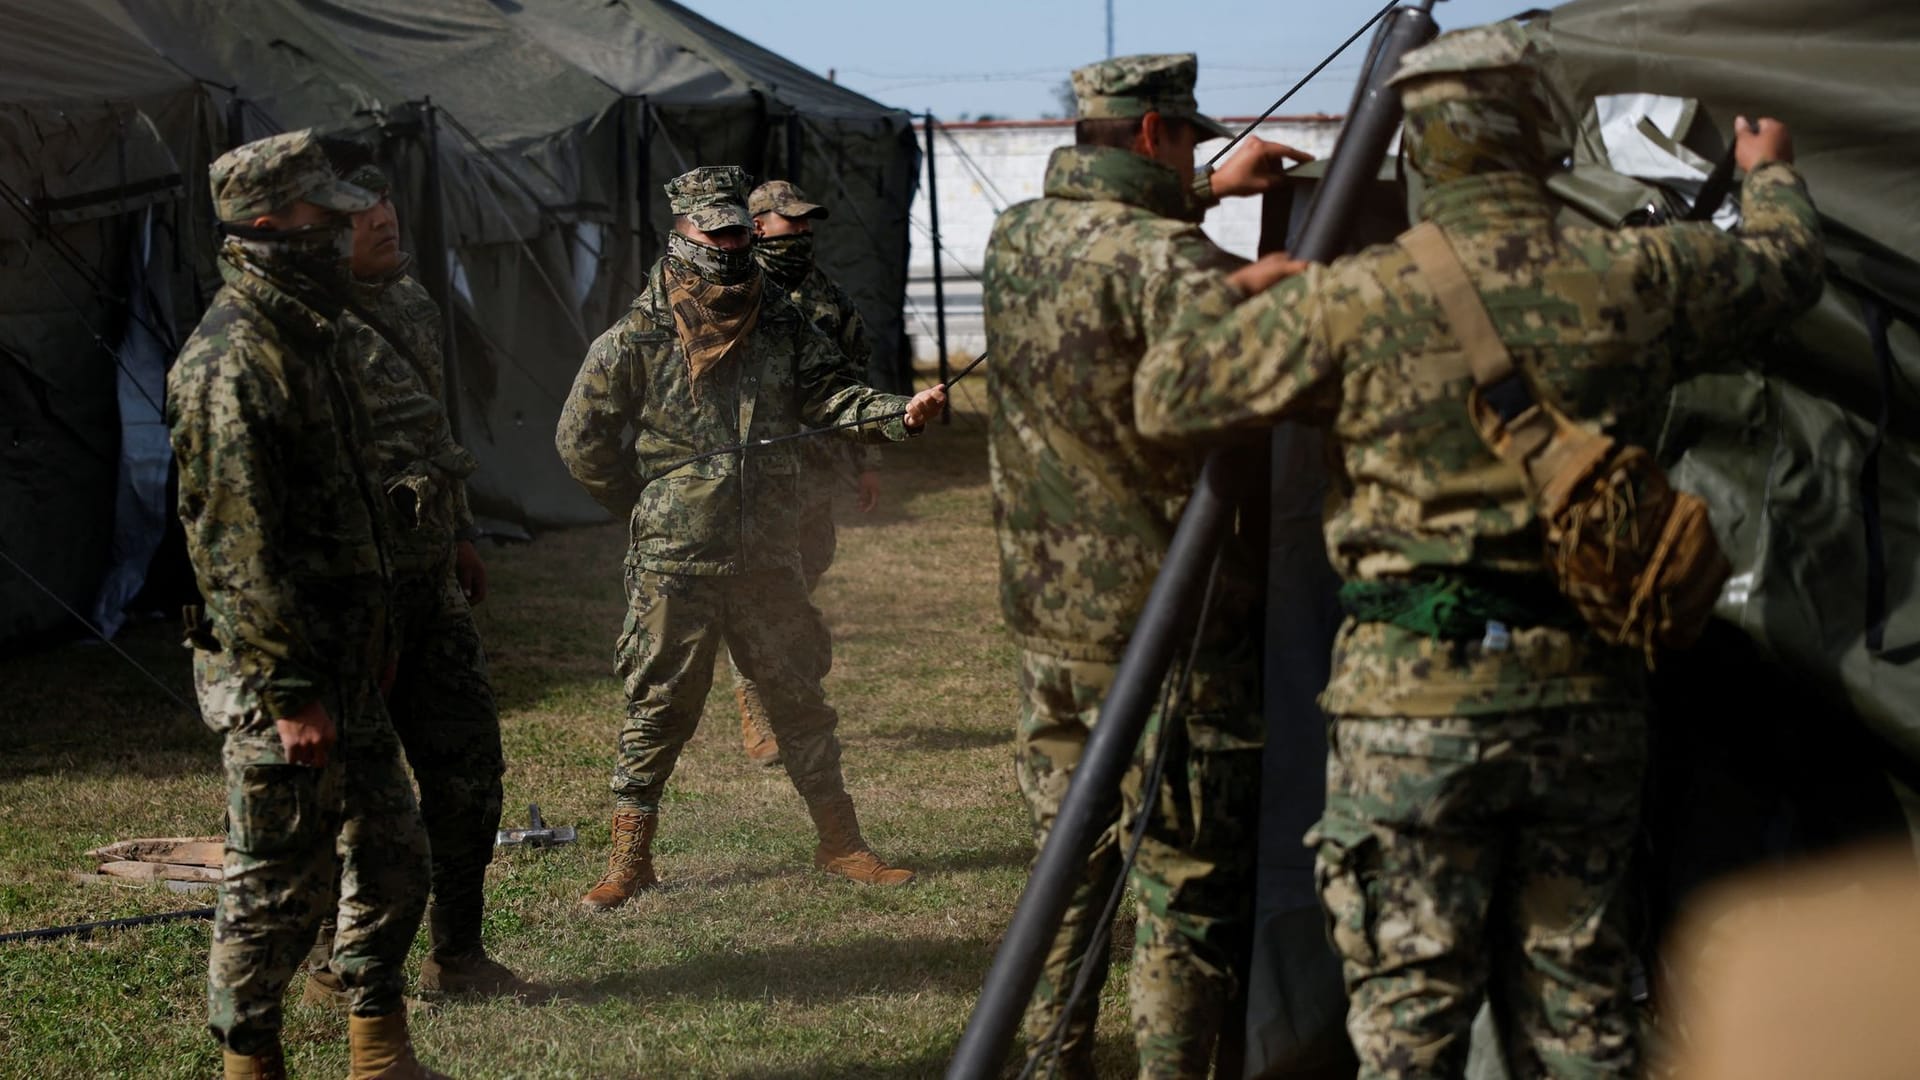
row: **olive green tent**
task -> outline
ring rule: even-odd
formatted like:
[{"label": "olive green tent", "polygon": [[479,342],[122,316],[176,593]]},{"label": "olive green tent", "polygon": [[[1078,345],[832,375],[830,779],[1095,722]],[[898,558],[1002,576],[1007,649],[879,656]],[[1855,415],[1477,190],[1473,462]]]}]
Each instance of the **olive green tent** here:
[{"label": "olive green tent", "polygon": [[[570,482],[551,446],[557,410],[588,343],[626,309],[669,224],[659,184],[693,164],[735,163],[762,177],[795,177],[837,213],[820,238],[820,258],[850,290],[876,332],[875,381],[900,382],[907,221],[919,157],[907,116],[832,84],[669,2],[308,0],[73,0],[22,0],[0,15],[0,88],[0,172],[23,196],[0,230],[33,257],[0,262],[1,416],[18,434],[0,465],[0,549],[16,552],[24,572],[0,565],[0,649],[72,620],[25,573],[108,631],[140,584],[170,508],[166,505],[164,448],[149,405],[140,467],[121,462],[121,422],[136,413],[115,405],[116,355],[145,348],[144,386],[157,401],[163,368],[216,284],[204,181],[206,163],[225,147],[275,131],[311,127],[361,142],[390,168],[415,272],[450,313],[449,402],[459,435],[482,463],[471,484],[476,510],[501,531],[604,520],[604,513]],[[78,284],[45,277],[85,221]],[[115,477],[125,471],[142,480],[141,497],[115,511]],[[168,301],[149,317],[132,314],[147,293]],[[166,316],[165,334],[131,332]]]}]

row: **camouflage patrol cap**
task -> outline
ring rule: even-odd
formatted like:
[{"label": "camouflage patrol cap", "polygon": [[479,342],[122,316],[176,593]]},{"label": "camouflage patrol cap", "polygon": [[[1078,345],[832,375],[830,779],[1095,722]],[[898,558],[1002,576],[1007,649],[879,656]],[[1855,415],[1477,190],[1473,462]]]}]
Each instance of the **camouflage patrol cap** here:
[{"label": "camouflage patrol cap", "polygon": [[1528,76],[1536,75],[1549,48],[1515,20],[1506,21],[1445,33],[1426,45],[1407,53],[1388,84],[1403,88],[1412,81],[1439,76],[1467,76],[1483,72],[1508,72]]},{"label": "camouflage patrol cap", "polygon": [[318,139],[308,129],[271,136],[239,146],[215,159],[208,171],[217,219],[230,223],[243,223],[303,201],[348,214],[368,209],[378,202],[378,197],[335,176]]},{"label": "camouflage patrol cap", "polygon": [[756,218],[763,214],[771,212],[793,219],[818,217],[824,219],[830,216],[828,208],[810,201],[802,190],[790,181],[774,180],[762,184],[752,191],[747,204],[749,214]]},{"label": "camouflage patrol cap", "polygon": [[346,182],[378,196],[385,195],[391,191],[393,185],[387,173],[376,164],[364,164],[346,173]]},{"label": "camouflage patrol cap", "polygon": [[701,230],[710,232],[731,227],[751,228],[751,218],[746,209],[748,181],[744,170],[736,166],[704,166],[682,174],[664,185],[671,212],[677,216],[687,216]]},{"label": "camouflage patrol cap", "polygon": [[1153,111],[1165,117],[1185,119],[1211,137],[1230,137],[1234,132],[1198,111],[1194,91],[1197,74],[1197,58],[1191,54],[1147,54],[1113,58],[1077,68],[1070,74],[1079,119],[1132,119]]}]

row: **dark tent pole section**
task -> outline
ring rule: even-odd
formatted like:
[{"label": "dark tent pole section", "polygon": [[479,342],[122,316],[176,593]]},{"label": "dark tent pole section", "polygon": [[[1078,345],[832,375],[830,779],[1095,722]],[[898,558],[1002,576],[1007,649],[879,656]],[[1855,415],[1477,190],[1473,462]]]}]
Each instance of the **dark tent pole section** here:
[{"label": "dark tent pole section", "polygon": [[[1207,575],[1234,521],[1236,485],[1263,474],[1264,442],[1259,447],[1215,451],[1209,455],[1121,661],[1116,678],[1025,889],[946,1074],[949,1080],[974,1080],[997,1076],[1093,843],[1114,822],[1119,785],[1146,724],[1176,647],[1190,636]],[[1326,262],[1342,252],[1366,181],[1376,172],[1401,117],[1397,97],[1383,85],[1404,53],[1432,39],[1436,31],[1430,12],[1434,0],[1416,0],[1415,5],[1397,9],[1378,33],[1367,88],[1343,130],[1294,256],[1308,262]]]},{"label": "dark tent pole section", "polygon": [[645,94],[638,98],[639,117],[637,151],[637,226],[634,240],[639,256],[639,269],[643,275],[651,266],[651,249],[653,241],[651,206],[652,202],[651,158],[654,123],[653,111]]},{"label": "dark tent pole section", "polygon": [[[935,139],[935,118],[929,109],[924,115],[926,167],[929,199],[930,229],[932,235],[933,277],[936,311],[936,329],[939,382],[944,385],[949,377],[948,342],[947,342],[942,263],[942,244],[939,220],[939,205],[936,170]],[[941,419],[943,424],[951,424],[951,408],[944,406]]]}]

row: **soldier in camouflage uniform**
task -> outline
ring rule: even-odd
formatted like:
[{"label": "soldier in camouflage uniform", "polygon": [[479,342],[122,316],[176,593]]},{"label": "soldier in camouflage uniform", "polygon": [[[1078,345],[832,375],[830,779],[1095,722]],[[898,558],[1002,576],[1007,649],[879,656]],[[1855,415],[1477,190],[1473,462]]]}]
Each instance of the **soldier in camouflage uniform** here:
[{"label": "soldier in camouflage uniform", "polygon": [[[779,180],[758,185],[747,200],[756,235],[752,254],[770,283],[780,289],[801,313],[839,348],[848,380],[866,383],[872,350],[864,322],[851,298],[814,263],[812,221],[830,216],[827,208],[811,202],[792,182]],[[861,512],[870,512],[879,504],[879,447],[833,438],[816,438],[801,443],[797,542],[803,576],[811,593],[832,562],[837,544],[834,516],[836,492],[857,487]],[[780,764],[778,743],[766,721],[764,705],[751,681],[742,677],[729,656],[742,723],[743,748],[750,760],[767,767]]]},{"label": "soldier in camouflage uniform", "polygon": [[694,731],[710,688],[717,648],[723,640],[740,669],[760,690],[789,775],[820,831],[815,867],[869,884],[902,885],[912,873],[886,864],[866,845],[842,780],[836,715],[820,686],[830,660],[826,629],[808,595],[795,539],[799,456],[794,444],[686,458],[815,426],[871,419],[852,431],[867,441],[906,439],[946,400],[940,386],[909,399],[880,393],[846,378],[840,353],[790,302],[769,287],[752,257],[744,172],[736,167],[703,167],[666,184],[676,227],[632,310],[594,343],[573,385],[556,432],[556,446],[576,480],[611,513],[630,524],[626,585],[630,607],[616,655],[629,703],[612,784],[616,802],[607,872],[581,900],[589,910],[611,910],[656,882],[650,851],[663,791],[682,747]]},{"label": "soldier in camouflage uniform", "polygon": [[[1369,1078],[1458,1077],[1465,1063],[1470,1023],[1483,997],[1492,1003],[1512,1076],[1634,1077],[1639,1061],[1621,897],[1647,752],[1642,658],[1603,646],[1553,586],[1521,473],[1492,454],[1468,420],[1472,371],[1426,280],[1397,244],[1307,269],[1240,306],[1227,321],[1196,309],[1143,362],[1136,387],[1143,430],[1174,439],[1298,418],[1331,426],[1346,485],[1329,510],[1325,533],[1347,611],[1322,704],[1332,720],[1327,807],[1315,829],[1318,881],[1351,996],[1348,1029]],[[1536,74],[1540,50],[1515,23],[1452,33],[1407,56],[1395,79],[1406,108],[1404,153],[1428,185],[1419,216],[1440,226],[1532,387],[1567,414],[1628,442],[1646,443],[1674,375],[1689,358],[1738,353],[1781,328],[1820,294],[1822,262],[1815,215],[1780,124],[1737,136],[1745,223],[1737,237],[1702,223],[1616,232],[1556,222],[1543,181],[1549,167],[1540,133],[1550,121]],[[1302,269],[1277,259],[1262,272],[1281,277]]]},{"label": "soldier in camouflage uniform", "polygon": [[[1197,223],[1214,196],[1259,193],[1296,150],[1256,140],[1219,171],[1192,172],[1195,142],[1227,133],[1195,110],[1193,56],[1131,56],[1079,68],[1072,76],[1080,113],[1076,146],[1053,152],[1042,197],[1002,213],[989,240],[983,279],[988,367],[990,471],[1001,564],[1001,610],[1021,652],[1022,713],[1016,733],[1016,768],[1039,846],[1048,835],[1201,464],[1200,453],[1145,440],[1134,426],[1133,378],[1141,356],[1183,309],[1226,315],[1245,295],[1231,277],[1243,263],[1208,241]],[[1253,840],[1263,734],[1256,696],[1256,661],[1244,631],[1253,605],[1246,559],[1238,552],[1225,563],[1203,650],[1170,747],[1175,756],[1151,808],[1140,807],[1145,748],[1157,744],[1162,717],[1154,717],[1123,791],[1126,818],[1152,815],[1134,871],[1140,905],[1131,978],[1132,1011],[1141,1076],[1203,1076],[1243,968],[1251,915]],[[1118,825],[1098,844],[1047,959],[1026,1019],[1030,1056],[1048,1055],[1057,1029],[1061,1067],[1067,1075],[1089,1075],[1106,950],[1087,955],[1099,913],[1121,869]],[[1091,987],[1067,1016],[1068,994],[1083,962]]]},{"label": "soldier in camouflage uniform", "polygon": [[[481,941],[484,882],[501,814],[503,761],[499,724],[483,649],[469,603],[485,598],[485,568],[475,548],[464,480],[477,466],[471,455],[454,441],[445,406],[439,308],[407,271],[412,258],[401,251],[387,175],[369,163],[348,171],[347,181],[379,197],[377,205],[354,216],[353,309],[374,319],[375,326],[351,312],[343,316],[341,341],[346,369],[355,376],[372,418],[374,451],[392,519],[394,587],[393,619],[400,656],[387,707],[419,786],[421,812],[431,844],[432,886],[428,917],[430,950],[421,968],[420,989],[430,992],[499,994],[526,989],[510,970],[487,957]],[[305,996],[310,1000],[338,1000],[344,992],[337,974],[327,969],[334,928],[329,920],[318,935]]]},{"label": "soldier in camouflage uniform", "polygon": [[296,132],[249,143],[222,156],[209,169],[215,209],[228,237],[220,253],[224,283],[168,376],[169,426],[179,472],[179,509],[206,611],[190,628],[198,695],[205,720],[223,735],[228,794],[228,837],[209,965],[210,1028],[223,1046],[227,1077],[284,1077],[280,1040],[282,994],[332,901],[338,867],[340,928],[331,964],[354,995],[349,1023],[354,1076],[426,1077],[407,1039],[403,964],[426,902],[427,840],[377,684],[395,652],[387,615],[391,557],[373,469],[371,428],[351,375],[338,362],[341,305],[347,286],[352,214],[374,204],[371,194],[337,181],[312,134]]}]

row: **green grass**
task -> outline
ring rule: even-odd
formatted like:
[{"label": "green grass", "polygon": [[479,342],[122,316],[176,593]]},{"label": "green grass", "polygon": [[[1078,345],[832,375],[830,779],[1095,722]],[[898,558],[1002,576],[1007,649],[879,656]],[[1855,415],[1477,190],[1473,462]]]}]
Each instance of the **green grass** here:
[{"label": "green grass", "polygon": [[[920,882],[903,890],[869,890],[811,871],[812,834],[802,804],[783,775],[744,760],[723,675],[669,789],[656,852],[666,886],[607,916],[585,916],[574,903],[604,864],[613,744],[623,709],[611,655],[621,616],[622,529],[610,526],[550,534],[527,546],[487,549],[494,592],[478,616],[491,656],[505,732],[509,818],[537,800],[549,822],[580,825],[582,842],[560,849],[502,854],[489,872],[487,941],[495,957],[558,990],[550,1003],[450,1003],[414,1023],[422,1058],[458,1077],[933,1076],[943,1069],[1022,886],[1031,845],[1013,775],[1014,655],[1000,624],[981,416],[975,411],[889,455],[883,506],[869,517],[843,512],[839,559],[816,597],[835,633],[835,664],[827,692],[841,712],[847,776],[870,840],[890,860],[920,870]],[[206,905],[211,898],[70,882],[89,848],[121,837],[218,833],[224,804],[216,738],[104,647],[76,647],[0,660],[0,931]],[[203,1027],[207,924],[190,922],[51,943],[0,945],[0,1076],[187,1076],[217,1075],[217,1050]],[[345,1074],[344,1018],[291,1004],[285,1038],[294,1076]],[[142,663],[185,692],[188,660],[164,625],[134,628],[123,643]],[[1102,1071],[1128,1072],[1123,956],[1118,957],[1103,1011]]]}]

